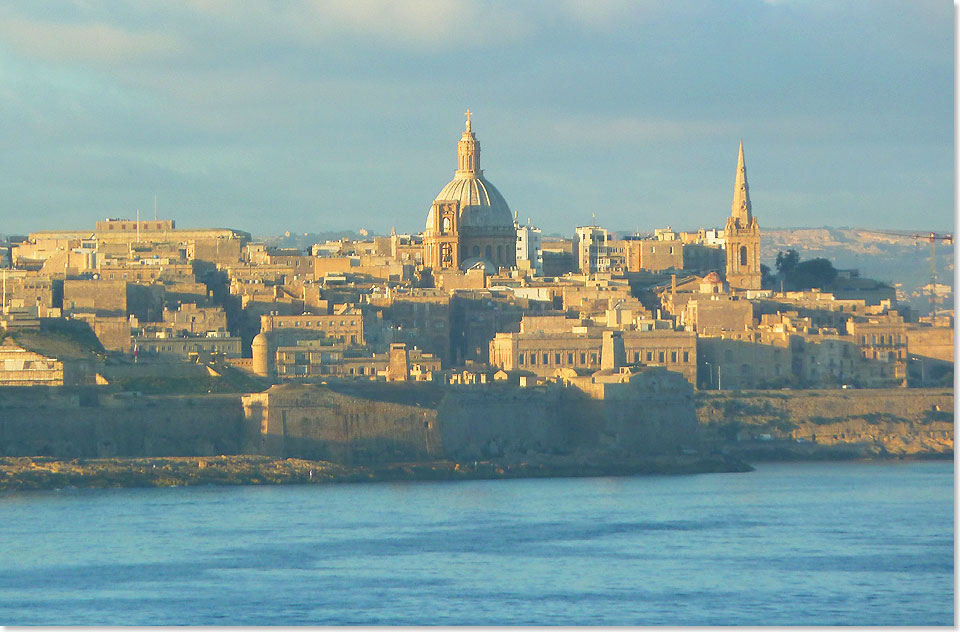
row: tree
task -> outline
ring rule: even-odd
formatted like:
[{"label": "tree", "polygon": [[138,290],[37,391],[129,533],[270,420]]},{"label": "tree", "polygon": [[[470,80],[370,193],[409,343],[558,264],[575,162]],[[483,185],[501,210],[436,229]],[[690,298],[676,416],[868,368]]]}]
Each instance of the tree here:
[{"label": "tree", "polygon": [[779,275],[782,277],[787,277],[794,269],[798,264],[800,260],[799,255],[796,250],[790,249],[786,253],[778,252],[775,264]]},{"label": "tree", "polygon": [[764,288],[771,288],[775,286],[776,278],[775,276],[771,274],[771,269],[766,264],[760,264],[761,276],[761,286]]},{"label": "tree", "polygon": [[796,289],[825,288],[831,285],[838,275],[837,271],[829,260],[822,258],[817,258],[797,263],[786,276],[789,284]]}]

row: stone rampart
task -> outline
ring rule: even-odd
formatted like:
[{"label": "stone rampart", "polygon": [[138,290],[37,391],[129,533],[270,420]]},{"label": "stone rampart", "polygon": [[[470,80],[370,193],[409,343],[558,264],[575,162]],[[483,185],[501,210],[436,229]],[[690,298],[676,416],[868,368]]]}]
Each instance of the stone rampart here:
[{"label": "stone rampart", "polygon": [[108,394],[93,388],[79,389],[33,387],[0,389],[0,456],[51,456],[70,459],[75,458],[161,456],[205,456],[240,453],[243,415],[239,396],[193,396],[161,397]]},{"label": "stone rampart", "polygon": [[730,442],[784,440],[830,446],[861,444],[875,447],[877,451],[897,455],[949,453],[953,450],[953,432],[954,398],[952,389],[837,389],[829,390],[717,392],[701,391],[697,394],[697,409],[705,440],[721,443]]}]

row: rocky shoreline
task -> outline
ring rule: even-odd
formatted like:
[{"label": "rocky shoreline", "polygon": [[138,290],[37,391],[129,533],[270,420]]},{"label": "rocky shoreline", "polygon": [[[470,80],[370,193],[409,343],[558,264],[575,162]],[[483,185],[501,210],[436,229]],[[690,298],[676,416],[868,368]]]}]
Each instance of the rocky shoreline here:
[{"label": "rocky shoreline", "polygon": [[0,457],[0,492],[78,488],[160,487],[209,485],[262,485],[456,480],[563,477],[622,476],[641,474],[681,474],[752,471],[753,467],[740,460],[727,457],[663,456],[607,463],[557,459],[515,463],[441,461],[362,466],[298,459],[274,459],[264,456],[237,455],[233,456],[77,459],[63,460],[50,457]]}]

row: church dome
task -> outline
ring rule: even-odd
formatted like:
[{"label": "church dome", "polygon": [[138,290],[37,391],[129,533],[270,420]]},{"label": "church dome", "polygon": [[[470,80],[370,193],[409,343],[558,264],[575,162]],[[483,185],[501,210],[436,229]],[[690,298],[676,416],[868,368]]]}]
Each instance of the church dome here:
[{"label": "church dome", "polygon": [[513,216],[503,196],[491,183],[481,176],[470,178],[456,177],[443,188],[436,198],[437,201],[460,201],[460,226],[465,227],[513,227]]},{"label": "church dome", "polygon": [[[460,205],[459,224],[465,228],[513,228],[513,216],[502,194],[488,181],[483,177],[483,171],[479,168],[480,147],[471,128],[470,113],[468,109],[466,127],[458,146],[458,167],[453,178],[436,197],[434,201],[458,201]],[[431,226],[432,217],[428,216],[427,227]]]}]

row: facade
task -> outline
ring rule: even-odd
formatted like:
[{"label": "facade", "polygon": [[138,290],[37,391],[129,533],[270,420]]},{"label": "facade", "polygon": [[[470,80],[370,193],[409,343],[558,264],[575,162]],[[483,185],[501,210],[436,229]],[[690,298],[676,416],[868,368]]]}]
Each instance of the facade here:
[{"label": "facade", "polygon": [[440,359],[416,349],[407,349],[404,343],[393,343],[387,353],[370,353],[350,350],[341,344],[330,344],[323,341],[302,341],[295,345],[279,346],[275,352],[275,375],[282,380],[295,380],[315,378],[380,379],[391,381],[432,381],[434,373],[441,369]]},{"label": "facade", "polygon": [[573,249],[577,264],[577,270],[585,274],[610,271],[611,266],[609,247],[610,238],[607,230],[598,226],[581,226],[576,228]]},{"label": "facade", "polygon": [[727,220],[724,235],[726,246],[726,279],[732,289],[761,289],[760,251],[760,232],[757,220],[752,214],[744,160],[742,140],[739,149],[738,162],[731,216]]},{"label": "facade", "polygon": [[326,337],[348,345],[365,345],[363,314],[359,308],[342,305],[334,314],[326,315],[311,314],[289,315],[269,314],[261,316],[261,332],[286,332],[292,334],[297,331],[303,331],[316,332]]},{"label": "facade", "polygon": [[[593,372],[601,369],[601,353],[604,337],[604,329],[595,327],[575,327],[568,331],[536,331],[517,333],[498,333],[490,343],[490,363],[506,371],[524,370],[543,377],[555,376],[558,369],[572,369],[579,372]],[[696,382],[697,362],[697,338],[693,333],[668,330],[620,331],[623,344],[623,356],[625,364],[638,367],[651,366],[662,366],[669,370],[679,372],[692,384]]]},{"label": "facade", "polygon": [[133,344],[139,355],[148,354],[186,360],[196,356],[220,355],[230,358],[239,358],[241,354],[241,338],[224,335],[212,336],[166,337],[150,336],[137,336],[133,338]]},{"label": "facade", "polygon": [[500,267],[514,267],[516,263],[516,248],[517,234],[511,212],[503,196],[484,176],[480,164],[480,146],[472,130],[471,115],[468,109],[465,130],[458,144],[458,166],[453,179],[440,192],[433,203],[427,218],[423,241],[423,265],[434,270],[451,269],[465,270],[481,263],[491,275]]},{"label": "facade", "polygon": [[681,242],[676,239],[658,238],[660,239],[629,240],[625,241],[627,249],[626,270],[633,272],[643,270],[657,272],[670,269],[679,270],[684,269],[684,248]]},{"label": "facade", "polygon": [[527,269],[531,271],[534,276],[543,276],[543,265],[542,234],[541,229],[529,225],[523,226],[515,223],[517,234],[517,245],[516,258],[518,267]]}]

